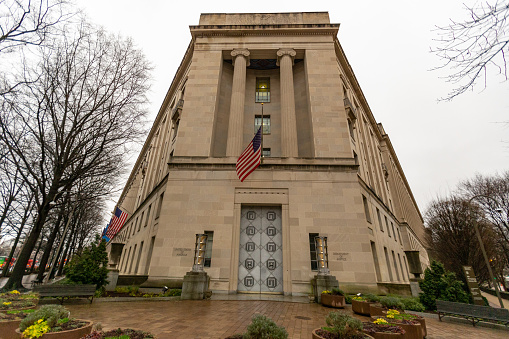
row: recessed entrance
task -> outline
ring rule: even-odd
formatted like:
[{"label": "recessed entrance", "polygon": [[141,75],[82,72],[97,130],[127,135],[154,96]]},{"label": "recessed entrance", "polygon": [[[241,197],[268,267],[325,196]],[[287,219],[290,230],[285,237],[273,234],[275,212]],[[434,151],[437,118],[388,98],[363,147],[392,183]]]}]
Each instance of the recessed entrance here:
[{"label": "recessed entrance", "polygon": [[239,261],[238,292],[276,293],[283,293],[283,274],[282,237],[281,206],[242,206],[241,211]]}]

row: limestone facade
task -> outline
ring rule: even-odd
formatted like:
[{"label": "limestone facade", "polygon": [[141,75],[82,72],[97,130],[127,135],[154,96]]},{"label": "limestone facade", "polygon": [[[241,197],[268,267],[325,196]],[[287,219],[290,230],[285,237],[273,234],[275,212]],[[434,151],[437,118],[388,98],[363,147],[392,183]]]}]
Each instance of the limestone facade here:
[{"label": "limestone facade", "polygon": [[[312,264],[313,256],[310,240],[314,235],[328,236],[329,270],[348,291],[377,291],[384,283],[408,285],[410,276],[405,250],[419,251],[421,266],[429,265],[422,218],[388,135],[374,117],[337,38],[338,24],[331,24],[327,12],[308,13],[238,14],[201,14],[199,25],[190,27],[192,39],[117,205],[130,215],[123,228],[111,242],[125,244],[120,259],[114,263],[123,275],[148,275],[147,285],[178,284],[193,265],[195,234],[207,232],[213,234],[209,267],[204,267],[211,280],[210,288],[215,292],[236,293],[239,289],[239,270],[243,269],[239,254],[243,249],[239,245],[244,216],[241,211],[247,206],[263,206],[280,210],[281,237],[277,246],[282,252],[283,277],[278,282],[285,294],[304,295],[311,293],[311,280],[317,273]],[[255,118],[261,115],[261,103],[256,102],[256,87],[258,79],[270,79],[270,102],[263,102],[264,118],[270,118],[270,133],[264,134],[263,147],[268,152],[261,166],[242,183],[236,176],[235,162],[255,133]],[[265,270],[263,259],[257,264]]]}]

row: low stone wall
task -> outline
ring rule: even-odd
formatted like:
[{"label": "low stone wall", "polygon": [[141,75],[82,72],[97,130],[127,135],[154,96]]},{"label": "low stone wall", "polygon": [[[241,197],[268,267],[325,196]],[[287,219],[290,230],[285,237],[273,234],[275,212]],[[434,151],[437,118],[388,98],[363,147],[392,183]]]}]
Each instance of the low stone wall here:
[{"label": "low stone wall", "polygon": [[118,278],[117,282],[117,286],[129,286],[133,285],[138,286],[145,282],[148,278],[148,276],[146,275],[119,275]]}]

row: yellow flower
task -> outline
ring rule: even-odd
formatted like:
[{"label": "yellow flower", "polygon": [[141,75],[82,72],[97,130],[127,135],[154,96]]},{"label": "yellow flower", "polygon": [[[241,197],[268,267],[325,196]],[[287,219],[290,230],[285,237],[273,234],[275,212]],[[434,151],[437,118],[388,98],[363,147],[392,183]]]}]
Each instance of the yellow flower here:
[{"label": "yellow flower", "polygon": [[331,294],[331,291],[327,290],[324,290],[323,292],[322,290],[322,294]]},{"label": "yellow flower", "polygon": [[388,322],[382,318],[379,318],[375,320],[374,323],[377,324],[384,324],[384,325],[388,324]]},{"label": "yellow flower", "polygon": [[14,291],[11,291],[8,293],[13,294],[20,294],[20,292],[16,290],[12,290]]},{"label": "yellow flower", "polygon": [[8,306],[12,304],[12,302],[3,302],[4,307],[5,306]]}]

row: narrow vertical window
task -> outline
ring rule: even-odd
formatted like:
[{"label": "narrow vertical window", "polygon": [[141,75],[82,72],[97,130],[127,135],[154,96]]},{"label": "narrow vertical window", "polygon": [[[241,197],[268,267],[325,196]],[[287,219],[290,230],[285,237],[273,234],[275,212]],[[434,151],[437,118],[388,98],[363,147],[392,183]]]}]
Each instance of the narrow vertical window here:
[{"label": "narrow vertical window", "polygon": [[[386,229],[387,229],[388,236],[391,237],[390,229],[389,229],[387,216],[384,216]],[[395,237],[396,237],[395,233],[394,236]]]},{"label": "narrow vertical window", "polygon": [[389,256],[388,251],[386,247],[384,247],[384,251],[386,262],[387,268],[389,275],[389,277],[390,281],[394,281],[394,280],[390,264]]},{"label": "narrow vertical window", "polygon": [[381,277],[379,263],[376,247],[375,243],[372,241],[370,242],[371,246],[371,249],[374,263],[376,276],[377,277],[377,281],[381,281],[382,280]]},{"label": "narrow vertical window", "polygon": [[379,224],[380,230],[383,232],[384,231],[383,228],[380,212],[378,208],[376,208],[377,216]]},{"label": "narrow vertical window", "polygon": [[362,196],[364,206],[365,214],[365,215],[367,222],[372,223],[370,214],[369,207],[366,197],[363,194]]},{"label": "narrow vertical window", "polygon": [[394,267],[396,274],[397,280],[400,281],[399,271],[398,268],[396,260],[395,252],[394,251],[390,251],[392,252],[392,255]]},{"label": "narrow vertical window", "polygon": [[132,257],[130,262],[129,269],[128,273],[131,273],[132,271],[134,260],[134,259],[136,255],[137,244],[135,244],[134,247],[132,254]]},{"label": "narrow vertical window", "polygon": [[140,223],[138,224],[138,228],[137,232],[139,232],[141,228],[141,224],[143,223],[144,217],[144,213],[143,211],[140,219]]},{"label": "narrow vertical window", "polygon": [[134,226],[132,230],[132,234],[133,236],[136,232],[136,226],[138,222],[138,217],[137,217],[135,222],[134,225]]},{"label": "narrow vertical window", "polygon": [[[270,115],[264,115],[263,118],[263,133],[264,135],[272,133],[271,132],[271,122]],[[260,115],[255,115],[255,125],[254,132],[256,133],[261,125],[262,121],[262,116]]]},{"label": "narrow vertical window", "polygon": [[212,252],[213,240],[214,232],[212,231],[206,231],[203,233],[207,235],[207,241],[205,255],[204,267],[211,267],[211,260]]},{"label": "narrow vertical window", "polygon": [[147,215],[145,222],[144,227],[147,227],[148,226],[151,210],[151,205],[149,205]]},{"label": "narrow vertical window", "polygon": [[403,266],[402,263],[400,254],[399,253],[397,254],[400,266],[402,278],[402,280],[406,280],[404,276]]},{"label": "narrow vertical window", "polygon": [[349,119],[347,119],[349,131],[350,135],[353,141],[354,140],[355,142],[354,129],[353,122]]},{"label": "narrow vertical window", "polygon": [[397,242],[396,232],[395,231],[394,227],[393,222],[391,222],[392,232],[393,232],[395,241]]},{"label": "narrow vertical window", "polygon": [[270,102],[270,78],[256,78],[256,89],[255,102],[266,103]]},{"label": "narrow vertical window", "polygon": [[155,219],[159,218],[161,212],[162,204],[164,196],[164,191],[160,196],[157,209]]},{"label": "narrow vertical window", "polygon": [[320,235],[317,233],[309,233],[309,242],[310,250],[311,270],[314,271],[318,271],[317,257],[316,254],[315,237]]},{"label": "narrow vertical window", "polygon": [[138,274],[138,271],[141,257],[143,249],[144,242],[142,241],[140,245],[139,252],[137,259],[137,260],[134,273],[137,274]]}]

